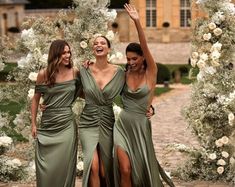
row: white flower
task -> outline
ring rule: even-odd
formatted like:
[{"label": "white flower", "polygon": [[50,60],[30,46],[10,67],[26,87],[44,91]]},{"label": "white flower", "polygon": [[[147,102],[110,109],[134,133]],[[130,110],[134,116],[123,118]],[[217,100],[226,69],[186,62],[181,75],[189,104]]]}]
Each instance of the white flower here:
[{"label": "white flower", "polygon": [[225,151],[222,151],[221,155],[222,153],[222,157],[227,158],[229,157],[229,153]]},{"label": "white flower", "polygon": [[220,58],[221,54],[219,51],[215,50],[211,53],[211,55],[210,56],[212,60],[215,60]]},{"label": "white flower", "polygon": [[9,167],[17,168],[21,166],[22,164],[20,160],[18,159],[14,159],[12,160],[8,160],[6,161],[6,165],[11,166]]},{"label": "white flower", "polygon": [[96,38],[102,36],[102,34],[98,33],[97,33],[93,35],[93,38]]},{"label": "white flower", "polygon": [[208,55],[206,53],[202,53],[200,56],[200,59],[204,61],[207,61],[208,59]]},{"label": "white flower", "polygon": [[199,81],[203,81],[205,76],[204,71],[200,71],[197,75],[197,80]]},{"label": "white flower", "polygon": [[197,63],[197,60],[193,58],[191,58],[190,62],[193,68],[194,67],[195,67]]},{"label": "white flower", "polygon": [[112,30],[111,30],[107,32],[106,37],[108,40],[112,41],[114,38],[114,34]]},{"label": "white flower", "polygon": [[219,159],[217,162],[217,165],[222,165],[222,166],[226,165],[226,163],[223,159]]},{"label": "white flower", "polygon": [[212,22],[208,24],[208,26],[210,30],[214,30],[216,28],[216,24],[213,22]]},{"label": "white flower", "polygon": [[212,60],[210,61],[212,66],[215,67],[221,66],[220,65],[220,64],[218,60]]},{"label": "white flower", "polygon": [[115,9],[114,9],[111,11],[106,13],[106,15],[109,21],[114,21],[117,15],[117,13]]},{"label": "white flower", "polygon": [[22,69],[23,68],[28,65],[28,63],[32,60],[33,56],[32,53],[28,53],[26,57],[21,57],[21,58],[18,62],[17,60],[18,67]]},{"label": "white flower", "polygon": [[1,62],[0,63],[0,71],[1,71],[5,68],[5,64]]},{"label": "white flower", "polygon": [[209,41],[211,38],[211,33],[206,33],[208,34],[204,34],[203,37],[204,40]]},{"label": "white flower", "polygon": [[40,58],[40,62],[42,62],[42,64],[46,65],[47,64],[48,54],[43,54]]},{"label": "white flower", "polygon": [[84,165],[83,161],[79,161],[77,164],[77,168],[79,171],[83,171]]},{"label": "white flower", "polygon": [[120,52],[116,52],[116,58],[120,60],[121,59],[123,58],[123,54]]},{"label": "white flower", "polygon": [[215,160],[217,158],[216,153],[212,153],[211,154],[210,153],[208,157],[210,158],[208,159]]},{"label": "white flower", "polygon": [[223,144],[228,144],[229,142],[229,138],[227,136],[223,136],[221,139]]},{"label": "white flower", "polygon": [[198,69],[203,69],[207,66],[206,65],[205,61],[200,59],[197,63],[197,66],[200,68]]},{"label": "white flower", "polygon": [[23,30],[21,34],[21,38],[24,40],[29,40],[34,38],[35,36],[34,32],[32,28],[31,28],[27,30],[25,29]]},{"label": "white flower", "polygon": [[222,29],[218,28],[217,28],[213,30],[213,33],[217,36],[221,35],[222,33]]},{"label": "white flower", "polygon": [[11,138],[7,136],[1,136],[0,139],[0,146],[7,147],[11,145],[13,141],[12,138]]},{"label": "white flower", "polygon": [[221,166],[217,168],[217,172],[220,174],[222,174],[224,171],[224,167]]},{"label": "white flower", "polygon": [[213,15],[211,19],[213,19],[211,20],[217,24],[221,24],[221,22],[225,20],[225,16],[223,15],[224,13],[220,11],[217,12]]},{"label": "white flower", "polygon": [[88,45],[85,41],[81,41],[80,44],[81,48],[85,49],[85,47],[86,49]]},{"label": "white flower", "polygon": [[34,89],[30,89],[28,92],[28,96],[30,100],[33,98],[34,94]]},{"label": "white flower", "polygon": [[193,52],[192,54],[192,58],[195,59],[197,59],[199,55],[198,52]]},{"label": "white flower", "polygon": [[212,52],[215,51],[220,51],[222,47],[222,44],[219,42],[215,42],[217,43],[213,44],[210,51]]},{"label": "white flower", "polygon": [[229,161],[231,165],[235,165],[235,160],[232,156],[229,160]]},{"label": "white flower", "polygon": [[207,74],[211,74],[212,75],[216,73],[217,72],[215,68],[213,67],[205,67],[204,70]]},{"label": "white flower", "polygon": [[229,125],[232,126],[233,126],[234,122],[234,118],[235,118],[233,113],[231,111],[228,115]]},{"label": "white flower", "polygon": [[216,146],[218,147],[222,147],[223,145],[222,139],[219,139],[215,141]]},{"label": "white flower", "polygon": [[35,82],[37,79],[37,77],[38,73],[34,72],[30,72],[30,73],[28,77],[30,80]]},{"label": "white flower", "polygon": [[117,119],[117,118],[120,113],[122,109],[122,108],[118,106],[115,104],[113,107],[114,114],[116,119]]}]

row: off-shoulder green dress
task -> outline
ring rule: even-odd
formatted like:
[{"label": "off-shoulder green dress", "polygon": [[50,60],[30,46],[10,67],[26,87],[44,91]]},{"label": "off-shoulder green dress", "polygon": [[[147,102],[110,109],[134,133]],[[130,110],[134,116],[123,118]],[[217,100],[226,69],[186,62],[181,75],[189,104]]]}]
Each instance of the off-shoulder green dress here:
[{"label": "off-shoulder green dress", "polygon": [[89,176],[94,153],[98,145],[99,155],[103,162],[106,179],[106,185],[109,187],[114,187],[113,178],[113,161],[112,157],[113,143],[113,128],[115,120],[112,106],[114,98],[119,95],[123,87],[125,79],[125,74],[122,68],[118,67],[116,72],[113,77],[107,85],[101,90],[98,86],[94,78],[90,69],[86,69],[82,67],[80,69],[80,73],[83,87],[83,91],[85,95],[85,106],[82,113],[80,118],[79,131],[79,137],[81,141],[84,158],[84,164],[83,179],[82,186],[87,187],[88,185]]},{"label": "off-shoulder green dress", "polygon": [[72,111],[71,106],[76,97],[77,90],[81,85],[78,78],[73,80],[67,81],[60,83],[55,83],[55,86],[49,87],[46,85],[36,85],[34,92],[41,93],[44,100],[44,104],[47,106],[45,111],[43,111],[40,125],[37,129],[37,135],[35,151],[36,175],[36,179],[37,187],[71,187],[75,186],[76,170],[77,148],[77,126],[74,119],[74,115]]},{"label": "off-shoulder green dress", "polygon": [[118,160],[116,152],[118,146],[127,153],[129,157],[131,166],[132,187],[163,187],[163,184],[161,180],[161,177],[172,187],[174,186],[173,182],[169,178],[159,164],[156,158],[153,144],[152,139],[151,125],[150,120],[146,117],[147,107],[150,95],[150,90],[146,84],[134,91],[128,88],[127,84],[125,84],[122,94],[123,108],[124,108],[120,113],[114,127],[114,165],[115,187],[120,187],[120,177]]}]

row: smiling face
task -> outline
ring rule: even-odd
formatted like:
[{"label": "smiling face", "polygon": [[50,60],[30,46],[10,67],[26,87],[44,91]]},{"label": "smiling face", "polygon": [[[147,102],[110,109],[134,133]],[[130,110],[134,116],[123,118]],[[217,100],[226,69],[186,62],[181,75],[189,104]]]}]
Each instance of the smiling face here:
[{"label": "smiling face", "polygon": [[128,69],[131,71],[138,71],[142,69],[143,68],[143,64],[144,58],[143,56],[136,54],[138,53],[132,52],[130,52],[130,51],[126,53],[126,57],[128,66]]},{"label": "smiling face", "polygon": [[96,57],[101,56],[107,56],[110,51],[110,45],[107,39],[101,36],[99,37],[97,37],[94,42],[93,45],[93,50],[94,54]]},{"label": "smiling face", "polygon": [[68,66],[70,63],[71,52],[69,46],[65,45],[63,52],[61,56],[61,64],[65,66]]}]

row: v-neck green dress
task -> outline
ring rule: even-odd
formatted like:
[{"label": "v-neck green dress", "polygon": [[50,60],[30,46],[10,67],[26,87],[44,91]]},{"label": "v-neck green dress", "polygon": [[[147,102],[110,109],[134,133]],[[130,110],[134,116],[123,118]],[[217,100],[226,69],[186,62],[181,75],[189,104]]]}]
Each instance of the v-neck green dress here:
[{"label": "v-neck green dress", "polygon": [[123,87],[125,79],[125,74],[122,68],[118,67],[116,72],[113,77],[102,90],[98,86],[92,74],[91,70],[81,67],[80,70],[81,79],[83,87],[83,91],[85,95],[85,106],[82,113],[80,118],[79,131],[79,137],[81,141],[84,158],[83,182],[82,186],[87,187],[88,185],[89,176],[94,153],[98,145],[99,155],[102,160],[104,166],[104,170],[106,179],[106,183],[108,187],[114,187],[113,178],[113,161],[112,157],[113,143],[113,128],[115,120],[112,105],[113,107],[113,101],[116,96],[119,95]]},{"label": "v-neck green dress", "polygon": [[41,93],[44,100],[44,104],[47,106],[45,112],[44,110],[42,114],[41,123],[37,129],[37,135],[35,151],[36,179],[37,187],[75,187],[76,172],[77,150],[77,126],[74,119],[74,115],[72,111],[72,102],[76,99],[77,91],[81,86],[80,79],[75,79],[73,80],[67,81],[60,83],[56,83],[51,88],[46,85],[35,85],[35,93]]},{"label": "v-neck green dress", "polygon": [[126,83],[122,92],[123,109],[120,113],[114,127],[114,167],[115,187],[120,187],[120,178],[118,158],[117,157],[116,150],[117,146],[126,152],[130,160],[131,167],[132,187],[163,187],[163,182],[162,184],[161,177],[165,181],[172,187],[174,186],[173,182],[169,178],[159,164],[156,158],[153,144],[152,139],[152,133],[150,120],[146,117],[147,107],[150,95],[151,92],[146,84],[134,91],[130,90]]}]

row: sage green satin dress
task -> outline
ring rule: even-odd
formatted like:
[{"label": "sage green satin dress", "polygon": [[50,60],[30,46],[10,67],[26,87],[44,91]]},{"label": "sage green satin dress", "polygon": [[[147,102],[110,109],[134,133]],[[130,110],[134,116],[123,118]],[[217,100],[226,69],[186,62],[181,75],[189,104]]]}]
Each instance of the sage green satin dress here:
[{"label": "sage green satin dress", "polygon": [[83,179],[82,186],[87,187],[88,183],[92,160],[93,160],[94,152],[98,146],[99,155],[103,162],[106,179],[106,185],[109,187],[114,187],[113,178],[113,161],[112,157],[113,143],[113,128],[115,120],[112,106],[114,98],[119,95],[123,87],[125,79],[125,74],[121,67],[119,67],[113,77],[107,85],[101,90],[98,86],[94,78],[93,78],[91,70],[81,67],[80,72],[83,87],[83,91],[85,95],[85,106],[82,113],[80,118],[79,131],[79,137],[81,142],[84,158],[84,164]]},{"label": "sage green satin dress", "polygon": [[115,187],[120,187],[120,176],[119,169],[118,160],[116,152],[116,148],[118,147],[125,151],[129,157],[131,166],[132,187],[163,187],[163,184],[161,180],[160,176],[172,187],[174,186],[173,182],[169,178],[159,164],[156,158],[153,144],[152,139],[151,125],[150,121],[146,116],[147,107],[150,95],[150,90],[146,84],[134,91],[130,90],[126,83],[122,93],[123,109],[120,113],[114,127],[114,167]]},{"label": "sage green satin dress", "polygon": [[80,86],[79,79],[72,80],[59,83],[55,83],[55,86],[49,87],[46,85],[35,85],[35,92],[41,93],[44,100],[44,104],[47,106],[45,111],[43,111],[40,125],[37,129],[37,135],[35,151],[36,179],[37,187],[75,187],[76,171],[77,149],[77,126],[75,122],[74,117],[71,106],[73,102],[76,98],[77,91]]}]

